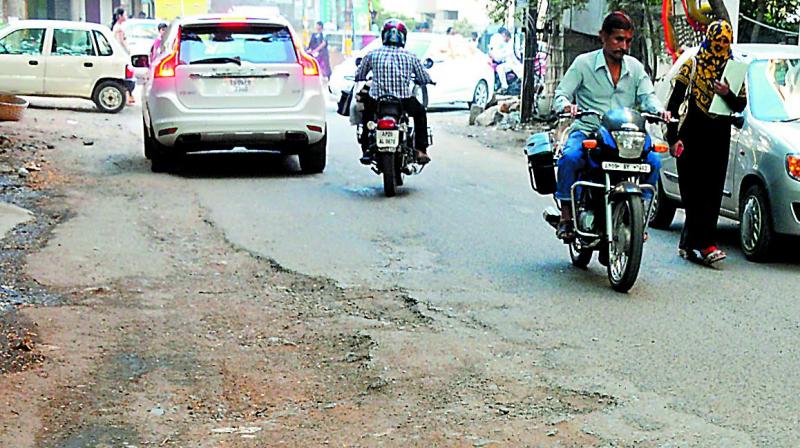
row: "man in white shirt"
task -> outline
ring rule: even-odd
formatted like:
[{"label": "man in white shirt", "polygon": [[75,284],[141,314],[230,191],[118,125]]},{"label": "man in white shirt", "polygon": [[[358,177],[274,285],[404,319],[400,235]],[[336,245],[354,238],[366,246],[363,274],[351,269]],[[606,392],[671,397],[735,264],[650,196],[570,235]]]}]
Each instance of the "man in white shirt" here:
[{"label": "man in white shirt", "polygon": [[496,68],[502,89],[508,89],[507,74],[511,72],[515,73],[518,77],[522,77],[523,68],[522,63],[517,59],[511,34],[506,28],[501,27],[495,35],[491,39],[489,49],[489,53],[493,60],[498,63]]}]

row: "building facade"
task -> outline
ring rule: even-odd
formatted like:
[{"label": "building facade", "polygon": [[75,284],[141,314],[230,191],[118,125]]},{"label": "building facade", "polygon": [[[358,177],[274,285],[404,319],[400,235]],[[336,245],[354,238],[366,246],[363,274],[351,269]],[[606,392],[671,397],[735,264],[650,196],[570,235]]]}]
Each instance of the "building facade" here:
[{"label": "building facade", "polygon": [[86,21],[105,24],[111,26],[113,12],[116,7],[123,7],[131,15],[136,16],[141,10],[149,14],[148,5],[152,6],[154,0],[0,0],[0,16],[5,21],[16,19],[41,19]]},{"label": "building facade", "polygon": [[457,22],[464,21],[468,23],[476,30],[484,30],[491,22],[488,13],[488,0],[382,0],[381,4],[384,10],[412,17],[418,20],[425,21],[431,24],[433,32],[444,32]]}]

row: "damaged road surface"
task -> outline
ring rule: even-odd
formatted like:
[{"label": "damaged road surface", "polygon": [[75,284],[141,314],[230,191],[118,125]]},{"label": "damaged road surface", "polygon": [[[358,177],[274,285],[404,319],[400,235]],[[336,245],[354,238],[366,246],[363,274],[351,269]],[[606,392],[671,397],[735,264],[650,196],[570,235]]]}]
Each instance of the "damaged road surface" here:
[{"label": "damaged road surface", "polygon": [[[177,175],[154,175],[141,154],[140,110],[128,108],[118,115],[44,109],[32,110],[25,122],[0,124],[0,131],[20,145],[40,141],[36,170],[21,178],[13,170],[4,175],[16,185],[3,201],[31,210],[33,220],[17,225],[5,236],[1,286],[16,292],[13,301],[3,296],[4,353],[21,356],[0,377],[0,447],[202,447],[329,446],[604,447],[608,446],[789,447],[798,439],[796,394],[797,316],[795,310],[788,278],[797,278],[797,263],[785,262],[776,268],[749,264],[734,254],[725,271],[698,270],[673,257],[677,233],[652,231],[639,284],[627,297],[610,292],[600,271],[570,269],[565,252],[537,217],[546,202],[528,191],[524,162],[514,154],[487,150],[478,143],[440,131],[452,116],[432,117],[437,140],[425,175],[409,179],[398,198],[384,199],[378,177],[359,167],[351,128],[329,113],[329,167],[323,175],[301,176],[295,160],[265,155],[195,156],[183,162]],[[28,162],[26,152],[12,149],[1,155],[12,168]]]}]

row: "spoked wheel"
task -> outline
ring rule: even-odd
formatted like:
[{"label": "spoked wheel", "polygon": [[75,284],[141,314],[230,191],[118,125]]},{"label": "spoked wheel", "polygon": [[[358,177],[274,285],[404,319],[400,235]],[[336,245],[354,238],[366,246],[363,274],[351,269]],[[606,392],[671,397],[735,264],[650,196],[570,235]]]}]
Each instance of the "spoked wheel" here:
[{"label": "spoked wheel", "polygon": [[392,197],[396,195],[397,179],[397,174],[395,164],[395,153],[380,153],[380,159],[379,166],[383,176],[384,192],[386,197]]},{"label": "spoked wheel", "polygon": [[612,240],[609,246],[609,262],[607,268],[608,277],[613,289],[619,292],[627,292],[632,288],[638,276],[642,256],[644,237],[644,215],[642,200],[637,196],[628,196],[612,204]]},{"label": "spoked wheel", "polygon": [[583,269],[587,268],[591,260],[593,252],[591,249],[587,249],[579,246],[576,242],[572,242],[569,246],[569,251],[572,264],[576,267]]}]

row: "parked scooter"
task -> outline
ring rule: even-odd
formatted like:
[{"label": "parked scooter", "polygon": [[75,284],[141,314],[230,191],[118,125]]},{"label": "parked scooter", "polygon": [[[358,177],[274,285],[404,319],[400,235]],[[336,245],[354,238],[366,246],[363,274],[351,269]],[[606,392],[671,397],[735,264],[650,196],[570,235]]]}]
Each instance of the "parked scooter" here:
[{"label": "parked scooter", "polygon": [[[660,116],[624,108],[607,111],[605,115],[592,111],[579,112],[574,118],[595,115],[601,119],[600,129],[584,141],[582,146],[589,160],[588,169],[581,174],[571,190],[571,203],[577,237],[568,245],[572,264],[583,269],[590,263],[594,251],[598,251],[598,261],[606,266],[608,278],[613,289],[624,293],[632,288],[638,276],[642,255],[645,232],[651,204],[643,198],[643,191],[649,190],[655,193],[655,186],[640,182],[652,169],[645,159],[650,151],[662,153],[669,151],[666,143],[653,143],[645,128],[645,122],[664,122]],[[555,194],[556,189],[555,166],[556,158],[549,133],[538,133],[531,136],[525,149],[532,189],[543,195]],[[548,207],[543,214],[545,221],[557,230],[561,214],[557,207]],[[570,118],[568,113],[559,118]]]},{"label": "parked scooter", "polygon": [[494,91],[500,94],[505,95],[517,96],[520,95],[522,86],[522,77],[511,71],[505,73],[508,88],[503,89],[500,79],[500,74],[497,70],[497,68],[500,63],[496,61],[492,60],[490,64],[494,72]]}]

